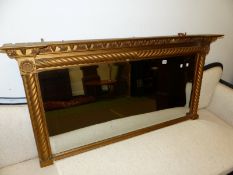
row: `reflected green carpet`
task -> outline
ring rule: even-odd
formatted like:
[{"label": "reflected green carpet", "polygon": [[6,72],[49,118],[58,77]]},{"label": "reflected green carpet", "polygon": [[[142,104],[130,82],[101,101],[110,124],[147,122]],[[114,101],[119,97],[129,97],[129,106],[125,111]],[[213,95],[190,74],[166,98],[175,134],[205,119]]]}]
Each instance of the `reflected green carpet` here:
[{"label": "reflected green carpet", "polygon": [[55,110],[46,112],[46,118],[50,137],[52,136],[70,131],[81,128],[96,124],[101,123],[120,118],[127,117],[133,115],[141,114],[154,111],[156,110],[156,105],[155,100],[145,97],[121,97],[123,98],[118,98],[101,100],[96,102],[68,108],[64,109]]}]

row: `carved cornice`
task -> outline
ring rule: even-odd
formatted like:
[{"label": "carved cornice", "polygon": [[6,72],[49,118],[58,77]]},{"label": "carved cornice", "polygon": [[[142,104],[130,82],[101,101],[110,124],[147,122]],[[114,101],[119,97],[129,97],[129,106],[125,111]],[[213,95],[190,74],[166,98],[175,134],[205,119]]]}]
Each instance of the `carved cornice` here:
[{"label": "carved cornice", "polygon": [[222,35],[209,35],[189,36],[179,34],[179,36],[169,37],[140,38],[125,39],[105,40],[76,41],[58,42],[48,42],[17,44],[8,44],[0,48],[1,51],[5,51],[9,57],[13,57],[18,61],[21,73],[22,75],[33,73],[40,69],[40,71],[44,69],[64,67],[81,64],[89,64],[105,62],[118,62],[127,60],[129,61],[147,58],[166,56],[177,56],[186,54],[199,53],[207,54],[209,51],[209,47],[210,43]]},{"label": "carved cornice", "polygon": [[197,45],[201,43],[206,43],[207,45],[216,40],[217,38],[223,35],[202,35],[192,36],[181,35],[177,36],[165,37],[141,38],[121,39],[98,40],[82,41],[45,42],[34,43],[14,44],[7,44],[0,48],[0,50],[6,52],[10,58],[31,57],[35,57],[38,55],[59,54],[64,53],[79,52],[94,51],[103,50],[124,49],[131,48],[156,47],[158,48],[162,46],[163,47],[167,45],[192,43],[193,45]]}]

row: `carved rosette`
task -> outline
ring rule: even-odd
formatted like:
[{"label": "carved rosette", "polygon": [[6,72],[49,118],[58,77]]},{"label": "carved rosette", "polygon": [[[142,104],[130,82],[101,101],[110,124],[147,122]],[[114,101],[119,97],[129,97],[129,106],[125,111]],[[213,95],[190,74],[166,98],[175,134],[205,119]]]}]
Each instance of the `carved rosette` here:
[{"label": "carved rosette", "polygon": [[29,60],[30,59],[25,59],[27,60],[19,61],[19,66],[21,73],[22,74],[26,74],[33,73],[37,70],[36,69],[35,63],[33,59]]}]

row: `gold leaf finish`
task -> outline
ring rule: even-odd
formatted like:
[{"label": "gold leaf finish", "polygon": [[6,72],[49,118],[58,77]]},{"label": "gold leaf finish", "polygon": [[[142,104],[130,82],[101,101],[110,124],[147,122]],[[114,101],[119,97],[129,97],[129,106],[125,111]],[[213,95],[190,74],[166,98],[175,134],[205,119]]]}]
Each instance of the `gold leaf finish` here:
[{"label": "gold leaf finish", "polygon": [[205,53],[198,53],[196,57],[196,69],[194,77],[194,81],[192,89],[191,99],[190,110],[189,114],[191,119],[197,119],[198,117],[197,111],[198,109],[199,99],[201,88],[202,78],[203,74],[203,70],[205,62]]},{"label": "gold leaf finish", "polygon": [[36,59],[35,62],[37,69],[41,69],[45,68],[54,67],[52,68],[59,67],[65,67],[82,64],[88,64],[101,63],[112,62],[131,61],[144,59],[148,59],[150,57],[156,58],[157,57],[165,56],[169,57],[173,56],[188,55],[193,54],[197,52],[201,51],[204,49],[201,47],[193,47],[189,48],[187,47],[183,47],[181,48],[173,48],[155,49],[151,50],[133,51],[124,52],[110,53],[100,54],[84,55],[76,56],[62,57],[50,58]]},{"label": "gold leaf finish", "polygon": [[46,123],[45,114],[43,110],[42,102],[40,94],[40,90],[38,85],[38,78],[36,74],[28,74],[22,76],[25,87],[25,90],[28,101],[28,105],[31,119],[37,146],[41,166],[45,166],[53,163],[51,154],[52,156],[49,140],[47,127]]},{"label": "gold leaf finish", "polygon": [[[25,88],[31,120],[37,146],[41,166],[46,166],[53,163],[53,159],[59,159],[95,148],[106,145],[111,143],[147,132],[189,119],[194,119],[198,118],[197,112],[202,80],[203,70],[206,55],[209,51],[210,43],[223,36],[224,35],[186,35],[186,33],[179,33],[178,36],[165,36],[159,37],[137,38],[110,39],[100,40],[74,41],[48,42],[27,43],[19,44],[6,44],[0,47],[0,53],[6,53],[10,58],[15,58],[18,62]],[[115,62],[162,58],[177,56],[186,56],[189,55],[195,55],[195,73],[191,97],[190,110],[185,117],[169,121],[150,127],[124,134],[124,135],[111,138],[76,149],[61,153],[58,155],[52,155],[43,105],[37,73],[40,71],[44,71],[50,69],[57,69],[77,65]]]},{"label": "gold leaf finish", "polygon": [[36,70],[35,66],[34,61],[28,60],[24,60],[19,63],[20,65],[19,64],[20,70],[23,74],[31,73]]}]

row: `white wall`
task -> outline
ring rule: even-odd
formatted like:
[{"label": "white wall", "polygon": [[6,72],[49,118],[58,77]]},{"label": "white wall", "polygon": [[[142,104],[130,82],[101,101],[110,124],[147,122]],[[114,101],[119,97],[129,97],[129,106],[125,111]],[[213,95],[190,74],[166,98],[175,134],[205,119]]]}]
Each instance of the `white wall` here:
[{"label": "white wall", "polygon": [[[222,62],[224,66],[223,80],[224,79],[233,83],[233,47],[233,0],[136,0],[87,0],[83,1],[73,0],[37,0],[0,0],[0,44],[20,42],[32,42],[39,41],[43,37],[45,41],[52,40],[64,40],[83,39],[106,38],[133,37],[167,35],[175,35],[180,32],[186,32],[189,34],[206,34],[210,33],[225,34],[225,37],[212,45],[210,54],[207,58],[207,63],[218,61]],[[0,54],[0,97],[7,97],[24,96],[24,92],[17,65],[14,60],[9,60],[6,55]]]}]

